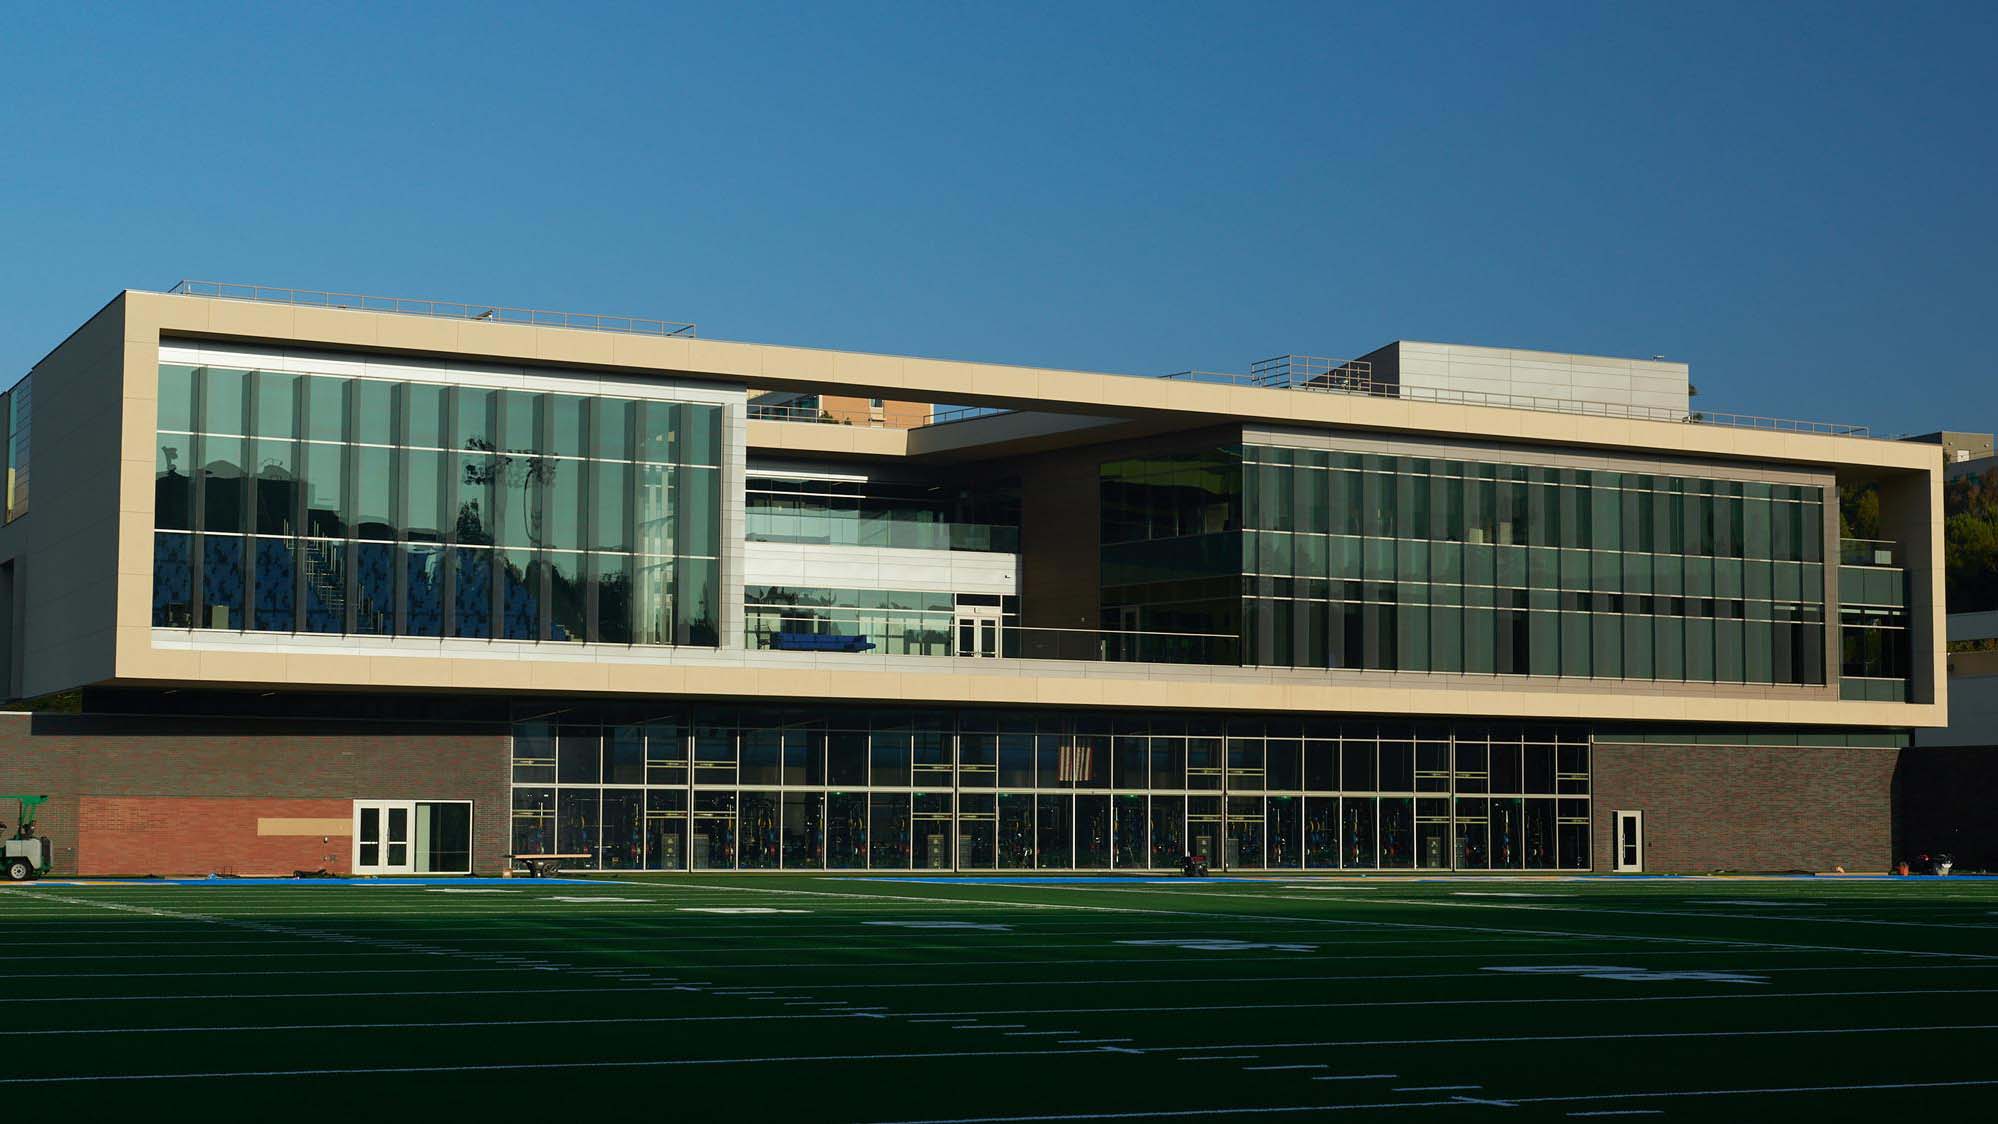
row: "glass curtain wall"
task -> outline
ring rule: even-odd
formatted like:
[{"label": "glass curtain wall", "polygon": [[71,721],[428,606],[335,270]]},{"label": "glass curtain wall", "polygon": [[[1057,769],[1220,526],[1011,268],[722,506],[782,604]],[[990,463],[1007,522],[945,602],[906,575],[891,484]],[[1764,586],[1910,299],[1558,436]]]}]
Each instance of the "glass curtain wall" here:
[{"label": "glass curtain wall", "polygon": [[749,541],[785,542],[1012,553],[1018,550],[1019,497],[1017,484],[1009,482],[976,490],[935,485],[841,478],[802,478],[792,474],[763,476],[752,470],[747,477],[745,500],[745,535]]},{"label": "glass curtain wall", "polygon": [[1590,763],[1587,731],[1581,727],[1231,718],[1087,718],[1055,713],[770,709],[690,709],[647,718],[517,723],[514,731],[513,850],[591,854],[603,869],[1152,869],[1176,867],[1189,852],[1234,869],[1586,869],[1590,862]]},{"label": "glass curtain wall", "polygon": [[1244,448],[1241,554],[1245,664],[1729,683],[1823,684],[1825,672],[1825,542],[1821,487],[1258,446]]},{"label": "glass curtain wall", "polygon": [[1843,564],[1837,570],[1841,655],[1840,692],[1843,699],[1878,701],[1905,701],[1911,656],[1908,632],[1907,586],[1906,572],[1898,567]]},{"label": "glass curtain wall", "polygon": [[4,512],[5,521],[11,522],[25,514],[29,509],[32,420],[32,376],[21,379],[0,398],[0,414],[4,414],[6,429],[5,455],[6,465]]},{"label": "glass curtain wall", "polygon": [[[771,647],[773,634],[781,632],[867,637],[879,651],[887,654],[945,656],[952,654],[951,634],[956,610],[956,597],[950,592],[833,589],[777,586],[748,586],[745,590],[746,644],[753,649]],[[1010,624],[1010,613],[1003,617]]]},{"label": "glass curtain wall", "polygon": [[162,627],[628,644],[717,644],[721,406],[169,364],[161,366],[156,452],[153,624]]},{"label": "glass curtain wall", "polygon": [[[1101,545],[1100,550],[1101,618],[1110,659],[1154,658],[1131,633],[1217,634],[1231,638],[1242,634],[1242,468],[1240,447],[1219,447],[1105,463],[1100,470]],[[1241,663],[1239,646],[1207,640],[1175,662]]]}]

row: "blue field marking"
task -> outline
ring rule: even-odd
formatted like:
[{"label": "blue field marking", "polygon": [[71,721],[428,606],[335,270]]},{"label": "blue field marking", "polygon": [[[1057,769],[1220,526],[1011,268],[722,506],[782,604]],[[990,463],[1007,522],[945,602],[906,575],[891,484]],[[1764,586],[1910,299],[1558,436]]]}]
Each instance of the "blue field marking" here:
[{"label": "blue field marking", "polygon": [[[159,886],[210,888],[266,887],[444,886],[448,887],[558,885],[584,885],[601,884],[601,880],[552,877],[517,879],[459,876],[419,877],[340,877],[318,878],[250,877],[166,878],[121,879],[61,878],[50,879],[48,883],[74,888],[93,886],[132,888]],[[22,884],[30,888],[39,883]]]},{"label": "blue field marking", "polygon": [[1228,876],[1184,877],[1166,870],[1150,876],[1084,875],[977,875],[914,877],[872,876],[830,876],[825,880],[956,885],[1114,884],[1187,885],[1222,883],[1264,884],[1317,881],[1325,883],[1411,884],[1417,883],[1490,884],[1581,882],[1617,883],[1646,881],[1736,883],[1788,881],[1896,882],[1998,881],[1998,875],[1951,874],[1947,876],[1866,874],[1830,875],[1806,874],[1734,875],[1628,874],[1450,875],[1339,874],[1328,869],[1302,872],[1259,872],[1253,877]]},{"label": "blue field marking", "polygon": [[993,884],[1006,885],[1061,884],[1195,884],[1260,882],[1269,880],[1219,876],[1195,878],[1186,878],[1163,873],[1149,877],[1129,876],[1053,875],[1047,876],[981,876],[891,877],[874,876],[855,878],[833,878],[828,880],[846,881],[961,885]]}]

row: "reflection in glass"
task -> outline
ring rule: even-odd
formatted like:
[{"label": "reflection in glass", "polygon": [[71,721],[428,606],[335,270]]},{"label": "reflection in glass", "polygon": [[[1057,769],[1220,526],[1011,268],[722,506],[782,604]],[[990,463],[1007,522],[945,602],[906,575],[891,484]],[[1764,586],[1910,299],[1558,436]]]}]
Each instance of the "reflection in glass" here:
[{"label": "reflection in glass", "polygon": [[872,793],[870,804],[870,866],[875,869],[909,869],[911,861],[911,827],[910,794],[903,792],[877,792]]},{"label": "reflection in glass", "polygon": [[739,830],[739,865],[741,869],[776,869],[780,863],[782,841],[778,793],[767,791],[743,791],[740,795]]},{"label": "reflection in glass", "polygon": [[1111,866],[1111,844],[1110,799],[1107,795],[1085,795],[1075,797],[1075,867],[1085,869],[1102,869]]},{"label": "reflection in glass", "polygon": [[686,791],[653,789],[646,793],[645,832],[645,868],[652,870],[684,870],[688,868],[688,812]]},{"label": "reflection in glass", "polygon": [[993,869],[996,860],[997,823],[994,796],[990,793],[960,794],[959,800],[958,839],[958,864],[961,869]]},{"label": "reflection in glass", "polygon": [[1150,799],[1151,849],[1151,864],[1155,867],[1178,867],[1187,852],[1184,841],[1185,815],[1185,798],[1176,796],[1155,796]]},{"label": "reflection in glass", "polygon": [[692,853],[694,869],[734,869],[736,855],[735,792],[696,791],[694,795],[693,836]]},{"label": "reflection in glass", "polygon": [[592,866],[599,860],[599,822],[601,791],[593,788],[577,789],[560,789],[557,807],[556,840],[557,853],[590,854]]},{"label": "reflection in glass", "polygon": [[515,787],[513,791],[510,832],[512,854],[539,855],[555,853],[555,790],[551,787]]},{"label": "reflection in glass", "polygon": [[345,631],[347,622],[346,542],[312,539],[301,540],[302,584],[304,599],[304,631],[317,633],[339,633]]},{"label": "reflection in glass", "polygon": [[1034,866],[1035,845],[1033,796],[1029,794],[1001,793],[998,797],[998,815],[997,824],[998,846],[997,864],[1000,869],[1026,869]]},{"label": "reflection in glass", "polygon": [[826,866],[831,869],[861,869],[867,866],[867,796],[865,792],[835,792],[827,793],[826,844]]},{"label": "reflection in glass", "polygon": [[191,535],[161,533],[154,536],[152,623],[155,627],[187,628],[192,626],[192,590]]},{"label": "reflection in glass", "polygon": [[825,794],[816,792],[788,792],[783,795],[783,850],[782,865],[788,869],[821,869],[825,865],[823,849]]},{"label": "reflection in glass", "polygon": [[360,542],[354,546],[355,588],[353,631],[358,634],[393,635],[396,631],[394,546],[385,542]]},{"label": "reflection in glass", "polygon": [[400,548],[406,603],[406,620],[404,631],[407,635],[434,637],[443,635],[444,611],[444,548],[435,546],[409,545]]},{"label": "reflection in glass", "polygon": [[204,627],[214,629],[243,629],[246,586],[244,540],[238,536],[202,535],[201,599]]},{"label": "reflection in glass", "polygon": [[603,796],[601,822],[601,868],[606,869],[639,869],[643,864],[644,839],[642,826],[644,793],[636,789],[605,789]]},{"label": "reflection in glass", "polygon": [[253,608],[253,628],[260,631],[292,632],[297,628],[295,587],[297,574],[293,541],[287,539],[258,538],[251,541],[255,544],[255,594]]}]

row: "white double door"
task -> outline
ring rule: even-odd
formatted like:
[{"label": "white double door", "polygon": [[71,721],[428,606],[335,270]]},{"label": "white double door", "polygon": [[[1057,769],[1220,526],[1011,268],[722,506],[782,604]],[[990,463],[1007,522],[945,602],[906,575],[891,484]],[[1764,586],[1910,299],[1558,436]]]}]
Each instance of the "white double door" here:
[{"label": "white double door", "polygon": [[354,802],[354,848],[352,870],[355,874],[385,875],[413,873],[415,865],[412,839],[416,817],[416,801],[358,801]]},{"label": "white double door", "polygon": [[1001,648],[1000,636],[1002,627],[1002,611],[996,606],[961,606],[956,610],[954,654],[961,657],[992,658],[999,656]]}]

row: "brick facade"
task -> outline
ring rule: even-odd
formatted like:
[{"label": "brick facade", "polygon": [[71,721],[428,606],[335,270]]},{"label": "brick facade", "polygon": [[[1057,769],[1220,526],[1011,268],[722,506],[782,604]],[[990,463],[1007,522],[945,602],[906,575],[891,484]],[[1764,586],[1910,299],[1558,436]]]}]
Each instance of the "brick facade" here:
[{"label": "brick facade", "polygon": [[1840,866],[1851,872],[1887,870],[1897,854],[1892,791],[1900,750],[1888,749],[1598,743],[1594,751],[1594,870],[1612,872],[1615,810],[1643,811],[1647,873],[1690,873],[1714,871],[1828,871]]},{"label": "brick facade", "polygon": [[[353,799],[470,800],[473,804],[473,868],[480,873],[498,873],[508,847],[510,740],[504,723],[461,724],[54,714],[0,714],[0,791],[50,795],[37,824],[54,842],[55,873],[105,875],[240,873],[337,868],[319,857],[338,850],[341,867],[348,862],[345,841],[256,836],[259,817],[349,817]],[[171,798],[192,803],[129,802],[134,798]],[[6,805],[0,816],[11,824],[15,809]],[[309,806],[310,812],[273,810]]]},{"label": "brick facade", "polygon": [[[482,874],[501,871],[508,846],[510,737],[502,721],[436,722],[158,716],[0,714],[0,792],[48,793],[38,823],[53,840],[57,874],[285,874],[296,869],[346,870],[352,842],[344,833],[258,834],[259,819],[347,820],[354,799],[469,800],[473,805],[473,868]],[[1988,784],[1959,785],[1964,763],[1919,750],[1602,743],[1593,748],[1594,870],[1610,873],[1615,810],[1645,812],[1647,872],[1818,870],[1881,871],[1902,855],[1901,824],[1911,824],[1910,847],[1954,850],[1967,868],[1976,849],[1958,835],[1928,841],[1935,832],[1980,819]]]},{"label": "brick facade", "polygon": [[295,819],[351,821],[350,800],[263,799],[246,797],[86,796],[79,797],[78,830],[74,838],[77,869],[88,872],[181,875],[227,874],[253,876],[285,876],[299,870],[320,870],[343,875],[351,870],[351,825],[343,832],[266,834],[259,821]]}]

